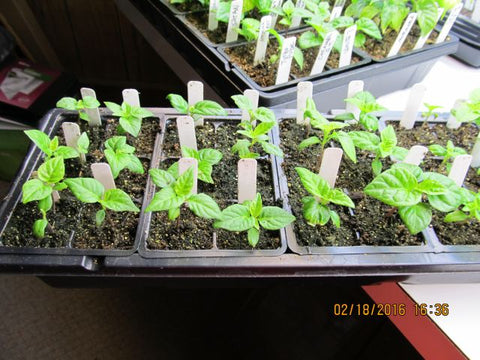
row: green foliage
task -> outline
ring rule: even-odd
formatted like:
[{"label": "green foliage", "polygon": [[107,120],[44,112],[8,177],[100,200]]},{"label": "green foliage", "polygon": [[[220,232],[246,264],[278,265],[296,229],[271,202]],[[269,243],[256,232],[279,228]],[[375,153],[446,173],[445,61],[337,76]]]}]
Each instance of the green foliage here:
[{"label": "green foliage", "polygon": [[386,108],[377,103],[375,98],[370,92],[366,91],[356,93],[352,98],[345,99],[345,102],[350,103],[356,106],[360,111],[358,119],[356,119],[353,114],[349,113],[341,115],[335,119],[350,120],[355,119],[367,130],[370,131],[374,131],[378,129],[378,118],[374,115],[370,113],[380,111],[386,110]]},{"label": "green foliage", "polygon": [[469,96],[469,99],[461,104],[457,109],[452,109],[451,112],[459,122],[474,122],[478,125],[480,125],[480,88],[472,91]]},{"label": "green foliage", "polygon": [[204,182],[213,184],[214,182],[211,175],[213,169],[213,165],[215,165],[219,163],[223,156],[221,152],[217,150],[208,148],[204,149],[198,151],[184,146],[182,149],[182,157],[188,157],[195,158],[198,162],[198,179]]},{"label": "green foliage", "polygon": [[143,165],[140,161],[134,154],[135,148],[126,143],[127,139],[125,136],[115,136],[105,141],[105,151],[104,149],[105,156],[111,168],[114,179],[115,177],[116,179],[121,171],[126,168],[135,173],[142,174],[144,173]]},{"label": "green foliage", "polygon": [[196,121],[203,116],[226,116],[228,113],[222,106],[217,103],[213,101],[207,100],[203,100],[198,102],[192,106],[189,106],[187,101],[180,95],[176,94],[168,94],[167,98],[172,106],[174,108],[181,114],[192,116]]},{"label": "green foliage", "polygon": [[[269,60],[272,64],[278,61],[281,55],[281,53],[283,46],[285,38],[281,35],[275,30],[273,29],[269,29],[268,32],[272,34],[274,36],[278,43],[278,47],[277,54],[272,55]],[[293,57],[293,58],[298,65],[301,71],[303,69],[304,63],[304,57],[302,52],[301,49],[296,46],[295,47]]]},{"label": "green foliage", "polygon": [[417,22],[420,28],[421,32],[421,36],[425,36],[431,31],[433,30],[437,22],[438,5],[436,0],[412,0],[413,7],[413,11],[417,12]]},{"label": "green foliage", "polygon": [[254,200],[248,200],[240,204],[235,204],[230,206],[223,210],[214,225],[215,228],[220,228],[236,232],[247,231],[248,241],[251,247],[255,247],[259,240],[261,227],[268,230],[277,230],[286,226],[294,221],[295,217],[279,207],[269,206],[263,206],[261,196],[258,192]]},{"label": "green foliage", "polygon": [[443,158],[442,160],[441,167],[445,165],[448,173],[451,168],[451,163],[450,165],[449,160],[454,158],[460,155],[467,154],[467,153],[464,149],[459,147],[455,147],[452,141],[448,139],[446,147],[436,144],[431,145],[427,148],[435,155]]},{"label": "green foliage", "polygon": [[427,111],[423,112],[422,113],[422,117],[424,118],[424,122],[428,122],[428,121],[430,118],[435,119],[438,117],[438,113],[433,110],[435,110],[443,107],[441,106],[424,103],[422,104],[427,108]]},{"label": "green foliage", "polygon": [[444,219],[445,222],[463,222],[469,220],[475,220],[480,221],[480,193],[475,193],[469,190],[464,189],[464,196],[463,201],[461,205],[462,209],[457,209],[447,214]]},{"label": "green foliage", "polygon": [[259,34],[260,26],[260,21],[257,20],[252,18],[246,18],[241,21],[241,27],[236,29],[236,31],[248,41],[253,41],[257,39]]},{"label": "green foliage", "polygon": [[382,33],[386,32],[389,27],[398,33],[405,19],[408,15],[410,11],[407,5],[407,0],[385,0],[383,3],[383,7],[380,13],[381,27]]},{"label": "green foliage", "polygon": [[337,228],[340,227],[340,217],[336,212],[327,206],[331,203],[352,208],[355,207],[354,203],[345,193],[338,189],[332,189],[328,183],[321,176],[301,167],[296,167],[295,169],[304,187],[312,196],[309,196],[302,198],[303,208],[303,214],[308,223],[313,226],[318,225],[326,225],[330,219]]},{"label": "green foliage", "polygon": [[119,117],[119,126],[117,129],[120,134],[126,132],[130,134],[135,137],[137,137],[141,129],[142,121],[143,118],[154,116],[151,112],[138,106],[132,106],[124,101],[121,105],[111,102],[105,102],[105,105],[112,111],[113,115]]},{"label": "green foliage", "polygon": [[287,27],[289,27],[292,25],[292,21],[294,17],[306,18],[311,16],[311,13],[305,9],[297,8],[291,0],[286,0],[281,7],[277,8],[271,9],[271,12],[280,16],[281,18],[278,23]]},{"label": "green foliage", "polygon": [[[75,158],[79,156],[79,154],[77,150],[71,147],[59,145],[59,141],[57,135],[51,140],[46,134],[41,131],[37,130],[26,130],[24,132],[46,156],[47,160],[53,157],[60,157],[64,159],[68,159]],[[88,137],[86,133],[82,133],[81,137],[79,139],[79,151],[83,153],[88,153]]]},{"label": "green foliage", "polygon": [[70,97],[64,97],[57,102],[56,107],[61,108],[68,110],[77,111],[80,118],[84,120],[89,121],[88,116],[84,109],[90,109],[97,108],[101,105],[96,99],[90,96],[87,96],[82,99],[78,100]]}]

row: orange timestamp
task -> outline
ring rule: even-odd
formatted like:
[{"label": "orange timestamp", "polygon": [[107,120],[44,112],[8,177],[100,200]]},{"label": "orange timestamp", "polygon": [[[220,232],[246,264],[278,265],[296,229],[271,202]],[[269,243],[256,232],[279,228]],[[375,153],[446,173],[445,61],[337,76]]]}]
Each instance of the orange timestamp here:
[{"label": "orange timestamp", "polygon": [[[335,303],[333,306],[333,314],[336,316],[401,316],[412,315],[407,313],[407,305],[403,303],[389,303],[357,304]],[[422,303],[420,304],[414,304],[414,308],[413,315],[418,316],[434,315],[437,316],[448,316],[450,312],[448,303],[442,303],[428,304]]]}]

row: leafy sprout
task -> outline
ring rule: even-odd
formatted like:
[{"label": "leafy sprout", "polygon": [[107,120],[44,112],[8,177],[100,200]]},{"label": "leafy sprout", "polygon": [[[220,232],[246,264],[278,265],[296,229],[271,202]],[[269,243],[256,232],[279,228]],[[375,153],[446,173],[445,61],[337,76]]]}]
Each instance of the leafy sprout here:
[{"label": "leafy sprout", "polygon": [[101,105],[96,98],[89,96],[85,96],[83,99],[77,100],[71,97],[64,97],[56,103],[56,107],[61,108],[68,110],[77,111],[79,115],[79,117],[83,120],[89,121],[89,117],[85,111],[85,109],[92,109],[97,108]]},{"label": "leafy sprout", "polygon": [[451,112],[459,122],[474,122],[478,125],[480,125],[480,88],[472,91],[469,95],[469,99],[461,104],[457,109],[452,109]]},{"label": "leafy sprout", "polygon": [[214,182],[211,175],[213,170],[213,165],[217,164],[222,160],[223,154],[219,151],[215,149],[202,149],[198,151],[189,147],[183,146],[182,149],[182,157],[188,157],[195,158],[198,162],[198,179],[204,182],[213,184]]},{"label": "leafy sprout", "polygon": [[345,99],[345,102],[350,103],[356,106],[360,111],[358,118],[357,119],[353,113],[346,113],[339,115],[334,118],[337,120],[355,120],[359,122],[366,130],[371,131],[375,131],[378,129],[378,125],[379,119],[372,113],[374,112],[386,110],[386,108],[377,103],[375,98],[370,92],[366,91],[362,91],[355,94],[353,97]]},{"label": "leafy sprout", "polygon": [[[366,17],[361,17],[355,21],[352,17],[346,16],[340,16],[331,21],[332,26],[336,29],[340,29],[349,27],[355,24],[357,26],[357,30],[355,36],[354,45],[357,47],[363,47],[366,40],[366,36],[369,36],[377,40],[381,40],[382,36],[378,27],[376,23],[372,20]],[[336,48],[339,49],[341,48],[341,44],[343,40],[343,36],[338,36],[336,44]]]},{"label": "leafy sprout", "polygon": [[436,0],[412,0],[413,9],[412,10],[417,13],[417,22],[420,28],[421,32],[421,36],[425,36],[433,30],[437,22],[438,6]]},{"label": "leafy sprout", "polygon": [[81,134],[78,140],[77,145],[78,145],[77,149],[67,146],[59,145],[59,140],[56,135],[52,140],[46,134],[41,131],[37,130],[26,130],[24,132],[46,156],[47,160],[53,157],[61,157],[64,159],[68,159],[75,158],[79,157],[79,152],[84,154],[88,153],[89,141],[88,136],[85,132]]},{"label": "leafy sprout", "polygon": [[440,167],[446,166],[447,172],[449,172],[452,166],[449,160],[454,158],[460,155],[467,154],[467,152],[462,148],[454,146],[453,142],[450,140],[448,140],[446,146],[446,147],[436,144],[431,145],[427,148],[435,155],[443,158]]},{"label": "leafy sprout", "polygon": [[464,188],[464,200],[461,205],[462,208],[451,212],[446,215],[444,219],[445,222],[464,222],[470,220],[475,220],[480,221],[480,193],[475,193]]},{"label": "leafy sprout", "polygon": [[127,140],[125,136],[115,136],[105,141],[105,151],[104,149],[105,156],[111,168],[114,179],[115,177],[116,179],[121,171],[126,168],[130,170],[132,173],[143,174],[144,172],[143,166],[139,159],[134,154],[135,148],[126,143]]},{"label": "leafy sprout", "polygon": [[[272,34],[276,39],[278,43],[278,49],[277,54],[272,55],[269,60],[272,64],[278,61],[280,57],[285,38],[281,35],[275,30],[273,29],[269,29],[268,32]],[[296,45],[294,49],[293,57],[295,61],[298,65],[301,70],[303,69],[304,63],[304,57],[302,51]]]},{"label": "leafy sprout", "polygon": [[193,117],[196,121],[203,116],[225,116],[229,113],[220,105],[214,101],[206,100],[202,100],[191,106],[189,106],[187,101],[180,95],[176,94],[170,94],[166,97],[170,102],[173,108],[175,108],[180,114],[184,114]]},{"label": "leafy sprout", "polygon": [[434,111],[437,109],[442,108],[442,106],[436,105],[432,105],[427,103],[423,103],[423,104],[427,109],[427,111],[423,112],[422,111],[422,116],[424,119],[425,124],[427,122],[431,119],[435,119],[438,117],[438,113]]},{"label": "leafy sprout", "polygon": [[114,116],[119,116],[119,125],[117,129],[120,134],[127,133],[131,134],[132,136],[137,137],[141,129],[142,121],[143,118],[154,116],[151,112],[138,106],[133,106],[125,102],[121,105],[111,102],[105,102],[106,107],[111,110]]},{"label": "leafy sprout", "polygon": [[235,30],[248,41],[253,41],[257,39],[259,35],[260,26],[260,22],[258,20],[251,18],[246,18],[241,21],[241,26]]},{"label": "leafy sprout", "polygon": [[277,8],[271,9],[272,13],[279,15],[282,18],[279,20],[279,24],[289,27],[292,25],[292,21],[294,17],[298,17],[303,18],[311,16],[310,12],[304,9],[296,7],[291,0],[286,0],[281,7]]}]

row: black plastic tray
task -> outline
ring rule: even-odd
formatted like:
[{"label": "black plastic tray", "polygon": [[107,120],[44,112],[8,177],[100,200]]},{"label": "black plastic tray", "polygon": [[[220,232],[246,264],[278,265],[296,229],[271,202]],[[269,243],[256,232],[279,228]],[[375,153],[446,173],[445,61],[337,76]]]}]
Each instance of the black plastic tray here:
[{"label": "black plastic tray", "polygon": [[467,64],[477,68],[480,67],[480,25],[462,16],[459,16],[453,26],[451,32],[460,39],[459,47],[456,53],[452,55],[454,57],[462,61]]}]

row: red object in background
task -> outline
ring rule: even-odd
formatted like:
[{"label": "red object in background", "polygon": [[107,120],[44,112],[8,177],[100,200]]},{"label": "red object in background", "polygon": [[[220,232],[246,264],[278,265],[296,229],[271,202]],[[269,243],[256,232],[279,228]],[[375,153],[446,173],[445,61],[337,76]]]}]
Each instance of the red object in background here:
[{"label": "red object in background", "polygon": [[24,109],[29,109],[35,102],[55,81],[61,74],[59,71],[49,69],[39,65],[33,64],[25,60],[15,60],[14,62],[3,67],[0,71],[0,102]]}]

